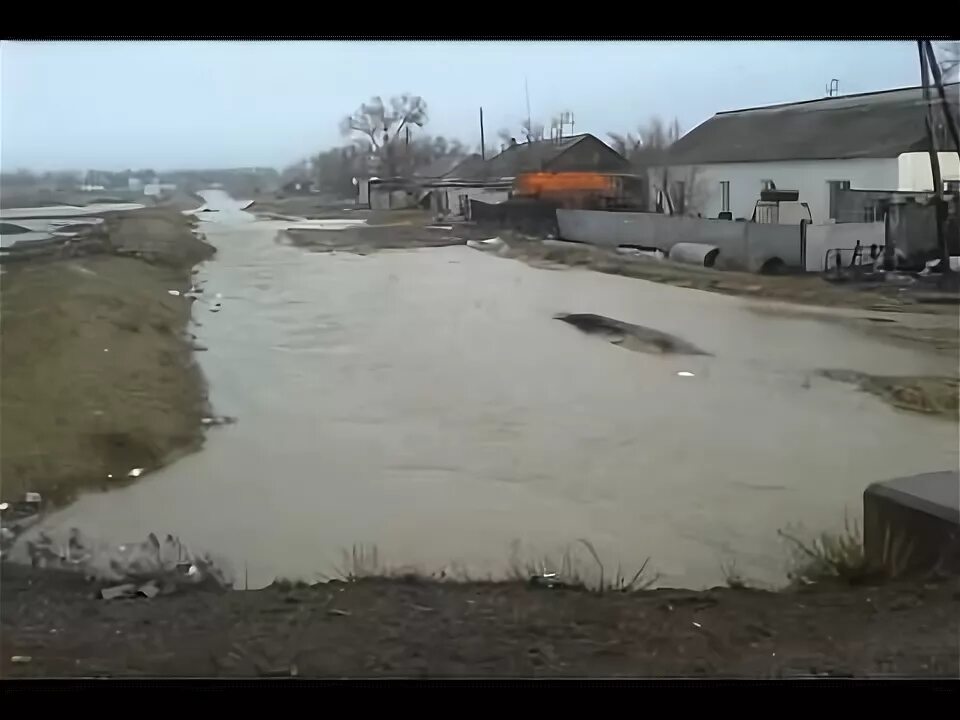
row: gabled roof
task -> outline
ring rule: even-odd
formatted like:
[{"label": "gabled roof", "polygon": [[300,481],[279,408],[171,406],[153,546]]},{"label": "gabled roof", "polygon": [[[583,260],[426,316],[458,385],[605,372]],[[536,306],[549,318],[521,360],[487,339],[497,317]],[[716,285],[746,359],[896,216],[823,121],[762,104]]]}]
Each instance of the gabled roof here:
[{"label": "gabled roof", "polygon": [[508,177],[515,177],[524,172],[533,172],[549,169],[550,164],[578,144],[588,139],[601,143],[603,142],[589,134],[580,134],[558,140],[546,140],[516,144],[509,147],[480,166],[476,166],[470,175],[463,174],[463,179],[496,179]]},{"label": "gabled roof", "polygon": [[468,156],[452,155],[438,158],[424,167],[414,172],[413,176],[417,178],[435,179],[444,177],[452,172],[465,162],[474,157],[479,158],[479,155],[474,155]]},{"label": "gabled roof", "polygon": [[[680,165],[791,160],[869,158],[893,158],[903,153],[927,150],[926,107],[921,88],[914,87],[718,113],[679,139],[670,150],[671,163]],[[956,122],[958,117],[958,82],[945,85],[948,106]],[[941,151],[957,150],[944,127],[942,115],[937,119]],[[935,88],[930,91],[937,97]]]},{"label": "gabled roof", "polygon": [[444,176],[445,179],[466,179],[475,177],[478,173],[482,173],[485,166],[485,162],[479,154],[473,154],[466,158]]}]

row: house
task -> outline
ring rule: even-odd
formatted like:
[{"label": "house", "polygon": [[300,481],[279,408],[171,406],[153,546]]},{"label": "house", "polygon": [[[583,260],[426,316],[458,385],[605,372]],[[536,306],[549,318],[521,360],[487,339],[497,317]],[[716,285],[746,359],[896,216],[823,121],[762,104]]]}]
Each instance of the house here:
[{"label": "house", "polygon": [[435,190],[444,192],[447,198],[438,200],[440,213],[470,217],[470,200],[491,204],[501,203],[512,197],[517,179],[535,173],[550,173],[583,172],[616,174],[629,172],[628,161],[593,135],[582,134],[564,138],[513,144],[489,160],[483,162],[478,156],[472,156],[445,175],[435,186]]},{"label": "house", "polygon": [[[688,199],[686,212],[712,218],[750,219],[763,189],[798,190],[800,201],[808,204],[814,225],[836,221],[839,213],[838,193],[846,189],[918,191],[933,191],[926,126],[927,107],[920,87],[914,87],[718,113],[679,139],[669,150],[670,176],[682,184],[679,193]],[[946,186],[960,179],[957,149],[947,132],[941,109],[937,109],[936,129],[942,175]],[[958,83],[945,85],[949,112],[958,121]]]},{"label": "house", "polygon": [[[484,172],[485,162],[478,153],[451,162],[447,159],[445,168],[442,163],[435,163],[421,172],[421,185],[430,194],[430,208],[435,215],[446,217],[469,217],[469,199],[480,199],[491,204],[501,202],[509,197],[512,185],[510,181],[488,181]],[[427,176],[434,173],[434,177]]]}]

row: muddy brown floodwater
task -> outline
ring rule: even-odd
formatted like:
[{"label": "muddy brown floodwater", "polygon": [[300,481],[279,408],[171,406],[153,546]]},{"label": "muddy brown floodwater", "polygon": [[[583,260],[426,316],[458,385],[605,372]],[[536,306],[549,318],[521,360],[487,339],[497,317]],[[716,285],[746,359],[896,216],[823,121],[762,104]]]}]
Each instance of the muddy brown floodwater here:
[{"label": "muddy brown floodwater", "polygon": [[[957,466],[956,423],[895,410],[876,397],[815,374],[822,367],[881,374],[951,374],[956,360],[851,332],[835,323],[750,312],[760,302],[579,270],[548,271],[462,247],[379,252],[368,256],[313,253],[276,241],[283,222],[255,219],[220,192],[205,195],[216,212],[199,213],[202,230],[220,252],[200,269],[208,304],[193,307],[199,339],[210,350],[199,355],[215,409],[239,422],[210,430],[205,449],[120,490],[87,495],[45,520],[45,526],[72,527],[118,542],[141,539],[148,531],[170,532],[231,560],[239,577],[261,587],[277,576],[312,578],[341,564],[341,551],[356,543],[375,544],[385,565],[435,570],[454,562],[477,576],[503,574],[517,540],[524,558],[557,557],[580,538],[589,539],[610,569],[620,563],[628,574],[649,555],[662,585],[701,587],[722,582],[721,564],[735,561],[737,572],[756,583],[782,584],[787,555],[776,530],[799,524],[813,532],[843,527],[845,511],[858,518],[863,490],[871,481]],[[552,318],[559,313],[595,313],[678,336],[711,354],[692,356],[630,352]]]}]

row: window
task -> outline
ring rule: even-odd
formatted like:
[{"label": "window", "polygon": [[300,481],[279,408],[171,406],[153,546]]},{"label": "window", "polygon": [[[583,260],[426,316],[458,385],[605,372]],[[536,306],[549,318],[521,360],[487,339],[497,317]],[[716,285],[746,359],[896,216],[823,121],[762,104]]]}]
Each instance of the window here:
[{"label": "window", "polygon": [[721,212],[730,212],[730,181],[720,181],[721,189]]},{"label": "window", "polygon": [[829,207],[828,218],[834,220],[838,219],[839,207],[839,190],[849,190],[851,185],[849,180],[832,180],[828,181],[829,193]]}]

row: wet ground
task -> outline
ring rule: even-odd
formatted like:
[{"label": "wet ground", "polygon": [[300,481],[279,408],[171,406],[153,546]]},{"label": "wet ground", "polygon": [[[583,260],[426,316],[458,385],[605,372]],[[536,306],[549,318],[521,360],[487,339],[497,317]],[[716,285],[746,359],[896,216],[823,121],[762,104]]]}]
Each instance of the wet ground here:
[{"label": "wet ground", "polygon": [[[857,517],[864,488],[875,480],[957,466],[956,424],[898,410],[856,387],[817,375],[820,368],[849,369],[879,375],[955,374],[955,357],[855,333],[836,323],[812,317],[781,317],[753,312],[767,303],[584,271],[539,269],[460,246],[358,254],[304,251],[284,241],[285,221],[256,219],[218,192],[206,196],[216,212],[198,213],[202,229],[219,254],[200,271],[207,297],[193,307],[199,341],[210,350],[199,355],[217,413],[238,417],[238,423],[210,430],[204,450],[112,493],[90,495],[47,519],[47,526],[71,527],[121,542],[152,531],[177,534],[199,547],[227,556],[251,587],[263,587],[277,576],[313,578],[338,566],[342,549],[357,543],[376,544],[387,563],[434,571],[455,563],[478,577],[502,575],[517,541],[524,558],[556,557],[585,537],[608,565],[630,573],[648,556],[663,585],[702,587],[722,582],[721,565],[735,561],[738,572],[754,582],[782,584],[787,552],[777,543],[777,530],[797,524],[816,532],[843,527],[845,512]],[[593,313],[681,338],[709,355],[631,353],[552,318],[559,313]]]}]

